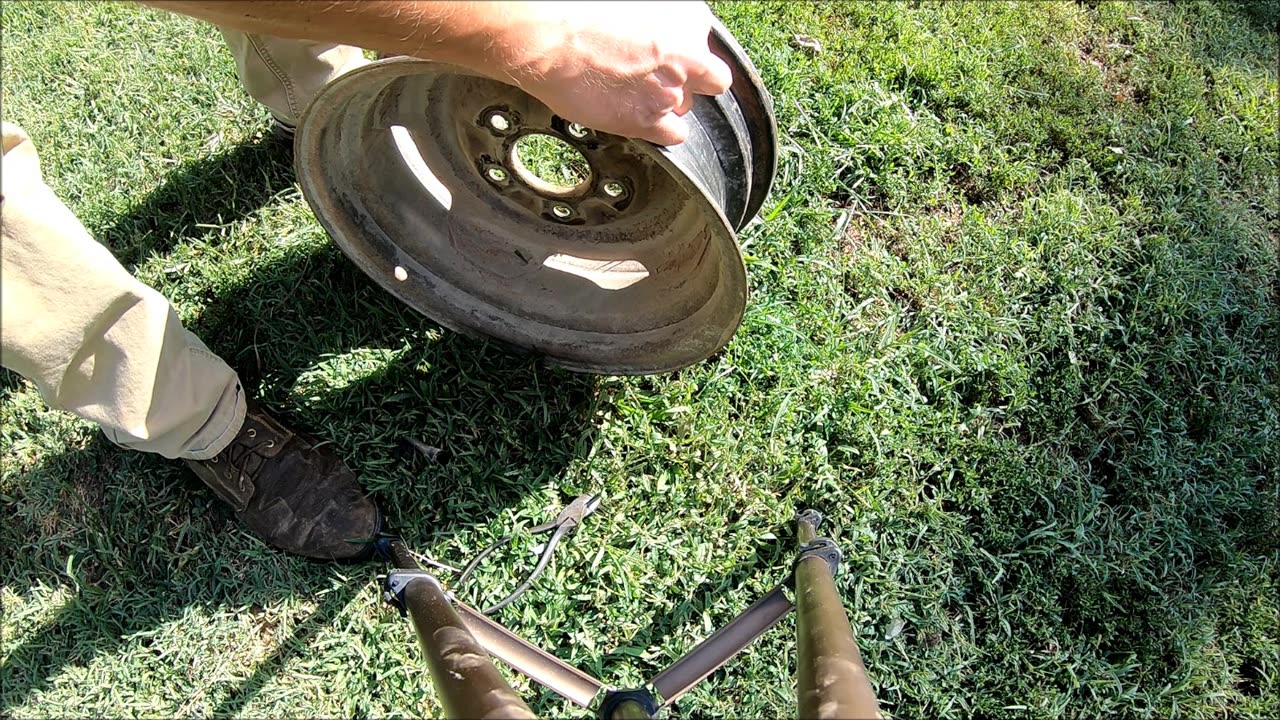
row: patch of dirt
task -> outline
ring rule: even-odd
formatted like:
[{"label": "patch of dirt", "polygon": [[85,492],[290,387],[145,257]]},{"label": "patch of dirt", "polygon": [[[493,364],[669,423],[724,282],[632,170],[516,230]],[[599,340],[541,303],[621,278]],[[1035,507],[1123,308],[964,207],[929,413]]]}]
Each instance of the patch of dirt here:
[{"label": "patch of dirt", "polygon": [[269,655],[275,652],[279,644],[278,637],[282,619],[279,613],[274,612],[268,613],[262,605],[255,603],[250,607],[250,613],[253,617],[253,627],[261,646],[261,650],[264,655]]},{"label": "patch of dirt", "polygon": [[104,459],[96,468],[89,469],[79,464],[71,479],[82,507],[98,510],[105,505],[106,486],[104,478],[113,472],[113,463],[109,460]]},{"label": "patch of dirt", "polygon": [[842,257],[852,257],[865,246],[867,230],[861,216],[849,220],[839,238],[839,249]]},{"label": "patch of dirt", "polygon": [[966,202],[972,205],[981,205],[995,199],[995,193],[975,176],[968,164],[962,163],[952,169],[952,184],[960,190]]},{"label": "patch of dirt", "polygon": [[93,559],[86,559],[81,562],[78,569],[83,581],[87,584],[98,588],[104,576],[104,572],[100,565]]},{"label": "patch of dirt", "polygon": [[38,523],[43,535],[47,537],[55,535],[59,528],[61,518],[57,511],[53,510],[39,519]]},{"label": "patch of dirt", "polygon": [[961,223],[963,219],[963,210],[958,204],[948,203],[928,213],[931,217],[939,219],[942,223],[944,240],[951,241],[958,236]]},{"label": "patch of dirt", "polygon": [[884,219],[876,215],[845,209],[837,221],[836,226],[840,256],[848,258],[855,255],[864,249],[871,238],[877,236],[884,236],[887,229],[887,224]]},{"label": "patch of dirt", "polygon": [[891,286],[887,288],[888,296],[892,303],[901,309],[907,320],[912,320],[920,314],[925,307],[912,289],[895,286]]},{"label": "patch of dirt", "polygon": [[1132,47],[1119,43],[1086,37],[1075,48],[1080,62],[1095,68],[1100,76],[1100,85],[1111,96],[1117,105],[1140,104],[1146,100],[1146,93],[1132,82],[1129,71],[1130,65],[1129,60],[1132,56]]}]

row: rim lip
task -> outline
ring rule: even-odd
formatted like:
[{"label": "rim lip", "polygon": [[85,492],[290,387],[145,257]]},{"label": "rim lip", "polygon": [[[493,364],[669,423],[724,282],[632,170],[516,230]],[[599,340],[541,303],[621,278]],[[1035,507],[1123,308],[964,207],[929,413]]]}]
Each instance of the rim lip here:
[{"label": "rim lip", "polygon": [[[480,328],[458,322],[462,314],[428,312],[404,297],[375,267],[372,246],[353,239],[359,236],[352,219],[338,212],[332,216],[321,209],[337,207],[337,188],[326,181],[329,174],[310,158],[322,156],[320,129],[333,126],[329,123],[351,93],[351,88],[374,78],[366,76],[387,75],[389,80],[416,74],[455,74],[499,80],[465,67],[401,56],[372,61],[335,79],[316,95],[299,118],[294,143],[294,170],[304,198],[329,237],[367,276],[402,303],[449,330],[470,337],[493,341],[504,347],[541,357],[546,364],[573,371],[605,375],[645,375],[671,372],[701,362],[722,351],[741,325],[749,295],[745,263],[732,225],[697,176],[685,172],[663,146],[636,139],[624,139],[664,170],[702,211],[714,241],[721,252],[721,272],[727,272],[731,286],[729,294],[719,301],[732,309],[715,342],[704,344],[698,353],[686,353],[670,362],[651,364],[639,362],[584,361],[523,345]],[[562,328],[521,316],[511,310],[478,300],[492,312],[504,314],[530,326],[542,326],[588,338],[592,336],[610,338],[636,337],[674,327],[688,318],[664,326],[628,333],[606,333]],[[396,72],[396,65],[410,65],[423,70],[417,73]],[[398,240],[382,234],[396,250],[403,253]],[[470,292],[458,287],[460,291],[474,298]],[[437,276],[438,281],[457,287]]]},{"label": "rim lip", "polygon": [[[780,153],[778,144],[779,136],[772,97],[765,86],[759,72],[740,43],[719,18],[712,15],[712,34],[729,52],[734,62],[732,68],[735,79],[739,77],[737,71],[742,70],[741,76],[753,92],[753,98],[734,98],[741,105],[752,105],[741,100],[755,100],[761,115],[768,121],[764,123],[752,123],[750,119],[758,115],[743,112],[744,119],[747,123],[748,139],[751,143],[753,157],[750,195],[746,204],[743,224],[743,228],[756,217],[766,201],[776,176]],[[764,150],[764,157],[756,157],[756,150]]]}]

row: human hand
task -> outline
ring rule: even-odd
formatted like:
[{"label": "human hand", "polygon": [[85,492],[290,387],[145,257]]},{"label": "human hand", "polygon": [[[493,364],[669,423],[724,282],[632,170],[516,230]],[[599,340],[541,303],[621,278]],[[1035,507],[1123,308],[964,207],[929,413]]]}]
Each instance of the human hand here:
[{"label": "human hand", "polygon": [[494,47],[500,67],[483,69],[522,88],[567,120],[608,133],[670,145],[683,142],[689,130],[682,116],[690,110],[697,94],[715,95],[727,91],[732,81],[731,69],[710,51],[708,43],[712,21],[711,12],[704,2],[531,2],[505,5],[494,34]]},{"label": "human hand", "polygon": [[566,119],[601,131],[667,145],[683,142],[689,130],[681,116],[689,111],[697,94],[715,95],[727,91],[732,81],[731,68],[709,51],[709,39],[713,16],[703,1],[589,2],[538,0],[498,2],[421,2],[413,0],[333,0],[323,3],[301,3],[294,0],[141,0],[146,4],[196,17],[244,32],[346,44],[459,65],[520,87]]}]

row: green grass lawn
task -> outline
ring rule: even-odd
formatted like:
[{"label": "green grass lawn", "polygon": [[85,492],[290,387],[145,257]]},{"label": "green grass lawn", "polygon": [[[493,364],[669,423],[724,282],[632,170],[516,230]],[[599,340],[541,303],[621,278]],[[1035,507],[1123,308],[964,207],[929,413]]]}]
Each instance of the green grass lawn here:
[{"label": "green grass lawn", "polygon": [[[213,27],[118,3],[4,2],[2,115],[34,136],[48,182],[134,273],[172,299],[184,321],[240,371],[249,389],[291,421],[331,441],[393,512],[413,547],[454,565],[513,526],[537,523],[580,492],[604,491],[604,505],[560,551],[545,578],[498,619],[571,663],[617,685],[641,683],[785,576],[795,542],[789,519],[803,506],[822,510],[847,557],[839,584],[884,709],[901,718],[1140,717],[1280,717],[1280,144],[1277,139],[1277,13],[1230,3],[720,3],[715,9],[752,55],[775,99],[782,144],[778,180],[759,222],[741,235],[753,294],[740,332],[721,355],[672,375],[632,379],[577,376],[445,331],[385,295],[330,243],[300,195],[287,150],[267,137],[268,115],[245,96]],[[178,463],[112,448],[91,425],[46,408],[28,382],[3,374],[1,713],[5,716],[420,716],[440,713],[409,624],[381,602],[377,564],[333,568],[277,554],[239,529],[230,513]],[[794,617],[680,701],[673,716],[772,717],[794,712]],[[481,568],[486,600],[500,598],[532,559],[515,550]],[[405,435],[452,451],[444,466],[409,466],[395,452]],[[584,714],[516,676],[513,681],[540,714]],[[820,41],[818,54],[792,41],[797,33]]]}]

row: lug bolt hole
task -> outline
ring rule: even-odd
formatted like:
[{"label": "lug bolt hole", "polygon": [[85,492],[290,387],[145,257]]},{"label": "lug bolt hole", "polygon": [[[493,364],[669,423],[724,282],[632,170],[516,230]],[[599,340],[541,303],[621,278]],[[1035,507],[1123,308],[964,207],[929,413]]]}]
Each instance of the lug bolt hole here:
[{"label": "lug bolt hole", "polygon": [[487,121],[490,127],[499,132],[506,132],[510,130],[512,126],[511,120],[505,113],[499,112],[493,112],[488,117]]},{"label": "lug bolt hole", "polygon": [[583,126],[577,123],[568,123],[566,129],[569,135],[575,138],[580,139],[587,137],[589,130]]},{"label": "lug bolt hole", "polygon": [[551,211],[554,216],[559,219],[567,219],[571,217],[573,213],[572,209],[568,206],[563,204],[556,204],[551,207]]},{"label": "lug bolt hole", "polygon": [[486,175],[493,183],[504,184],[508,181],[509,177],[508,173],[504,168],[496,166],[491,166],[486,171]]},{"label": "lug bolt hole", "polygon": [[625,186],[621,182],[611,180],[603,183],[602,188],[604,193],[611,198],[618,198],[625,194],[626,190]]}]

